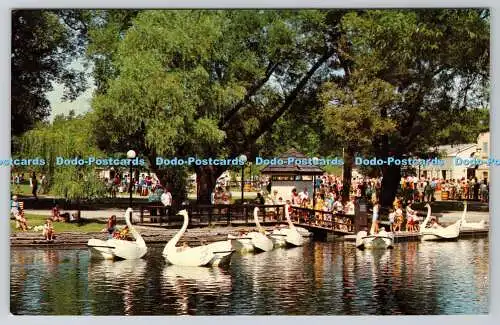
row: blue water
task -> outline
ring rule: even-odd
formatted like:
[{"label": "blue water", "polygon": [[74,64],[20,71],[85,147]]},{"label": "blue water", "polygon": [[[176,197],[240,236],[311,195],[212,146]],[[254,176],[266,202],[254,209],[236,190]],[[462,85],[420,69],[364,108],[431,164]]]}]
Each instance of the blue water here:
[{"label": "blue water", "polygon": [[423,242],[400,243],[391,251],[358,251],[351,242],[338,242],[328,243],[316,242],[302,248],[280,249],[255,255],[234,255],[229,269],[187,268],[166,265],[161,254],[162,247],[151,247],[146,259],[138,261],[90,261],[87,249],[13,249],[11,257],[11,313],[27,315],[293,315],[381,315],[422,314],[488,314],[489,262],[487,237],[439,243]]}]

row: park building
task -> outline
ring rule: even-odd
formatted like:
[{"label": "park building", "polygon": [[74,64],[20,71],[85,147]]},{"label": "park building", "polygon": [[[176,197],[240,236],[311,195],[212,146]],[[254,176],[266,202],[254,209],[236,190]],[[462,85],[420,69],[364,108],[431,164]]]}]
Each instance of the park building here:
[{"label": "park building", "polygon": [[456,179],[460,179],[464,178],[468,179],[476,177],[481,180],[486,178],[489,182],[489,168],[488,164],[470,165],[459,163],[467,160],[470,161],[473,159],[488,159],[490,156],[490,132],[485,132],[478,135],[476,143],[437,146],[435,150],[440,153],[440,158],[444,161],[444,165],[431,165],[418,168],[418,172],[419,176],[425,178]]}]

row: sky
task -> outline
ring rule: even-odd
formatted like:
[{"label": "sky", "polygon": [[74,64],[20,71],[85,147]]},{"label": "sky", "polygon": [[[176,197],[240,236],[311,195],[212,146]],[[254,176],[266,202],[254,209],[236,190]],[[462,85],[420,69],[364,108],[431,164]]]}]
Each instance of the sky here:
[{"label": "sky", "polygon": [[[90,106],[93,90],[95,89],[93,79],[89,77],[88,82],[89,88],[74,101],[62,101],[61,99],[63,95],[64,89],[63,85],[56,83],[53,84],[54,88],[53,91],[47,93],[47,97],[50,102],[51,108],[51,114],[48,120],[53,121],[54,117],[59,114],[63,114],[65,115],[69,114],[70,110],[74,110],[77,115],[84,113],[90,110],[91,106]],[[71,67],[79,70],[83,70],[85,69],[79,61],[75,60],[70,66]],[[90,67],[86,72],[91,72]]]}]

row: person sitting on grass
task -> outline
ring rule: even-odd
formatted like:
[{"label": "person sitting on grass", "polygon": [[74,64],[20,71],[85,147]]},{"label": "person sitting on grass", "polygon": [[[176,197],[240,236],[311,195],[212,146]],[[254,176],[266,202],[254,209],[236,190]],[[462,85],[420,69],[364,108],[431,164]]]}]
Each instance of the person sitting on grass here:
[{"label": "person sitting on grass", "polygon": [[54,239],[54,231],[51,218],[47,218],[43,229],[43,235],[45,239],[45,240],[50,241]]},{"label": "person sitting on grass", "polygon": [[15,219],[18,214],[20,214],[20,204],[16,195],[15,194],[12,198],[11,203],[11,208],[10,213],[11,211],[11,217]]},{"label": "person sitting on grass", "polygon": [[16,221],[16,229],[20,229],[23,231],[27,231],[28,229],[27,220],[24,215],[23,203],[17,201],[17,196],[14,195],[12,198],[11,205],[11,214],[14,218]]},{"label": "person sitting on grass", "polygon": [[59,208],[58,204],[56,204],[52,209],[51,214],[51,218],[53,222],[57,222],[61,220],[62,219]]},{"label": "person sitting on grass", "polygon": [[79,216],[78,212],[74,212],[69,215],[69,223],[80,223],[81,220]]},{"label": "person sitting on grass", "polygon": [[15,217],[16,221],[16,229],[20,229],[23,231],[27,231],[28,229],[27,219],[26,219],[24,215],[24,211],[21,210]]}]

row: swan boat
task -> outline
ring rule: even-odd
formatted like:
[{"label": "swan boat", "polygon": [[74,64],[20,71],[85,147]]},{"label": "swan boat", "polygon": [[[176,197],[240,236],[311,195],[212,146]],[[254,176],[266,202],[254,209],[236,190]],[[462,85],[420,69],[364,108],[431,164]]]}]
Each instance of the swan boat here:
[{"label": "swan boat", "polygon": [[111,238],[107,240],[94,239],[94,238],[88,240],[87,245],[90,249],[91,257],[107,259],[141,259],[147,252],[147,247],[144,240],[131,223],[132,208],[128,208],[125,213],[125,220],[129,230],[130,234],[134,239],[133,241],[124,240]]},{"label": "swan boat", "polygon": [[289,211],[289,206],[288,203],[285,207],[285,216],[287,220],[288,228],[280,229],[275,229],[270,236],[274,241],[276,246],[283,246],[287,245],[298,246],[302,246],[312,237],[312,233],[306,229],[301,227],[296,227],[291,220],[291,217]]},{"label": "swan boat", "polygon": [[431,208],[429,204],[426,204],[428,211],[427,215],[424,221],[420,227],[420,233],[422,241],[441,240],[454,240],[458,239],[460,233],[460,229],[466,213],[466,208],[465,208],[461,218],[453,224],[446,227],[443,227],[437,224],[432,227],[427,227],[427,226],[431,219]]},{"label": "swan boat", "polygon": [[[464,215],[464,219],[463,217],[460,231],[465,230],[487,230],[488,228],[488,226],[485,220],[484,219],[478,222],[467,222]],[[464,213],[466,213],[467,207],[467,202],[464,202]]]},{"label": "swan boat", "polygon": [[237,250],[241,252],[252,252],[256,250],[261,251],[269,251],[274,248],[274,244],[273,240],[268,237],[268,234],[265,230],[261,225],[258,218],[258,214],[259,208],[255,206],[254,211],[254,220],[258,231],[254,231],[247,233],[243,233],[237,236],[229,234],[228,239],[232,240],[233,246]]},{"label": "swan boat", "polygon": [[228,240],[231,240],[233,248],[239,252],[242,253],[250,253],[254,251],[254,246],[252,243],[252,238],[247,236],[247,233],[244,232],[237,235],[229,234],[228,235]]},{"label": "swan boat", "polygon": [[359,231],[356,236],[356,247],[360,249],[385,249],[393,247],[394,239],[394,233],[389,233],[382,229],[379,233],[370,235],[365,231]]},{"label": "swan boat", "polygon": [[182,227],[178,233],[174,235],[166,245],[162,253],[165,258],[170,264],[182,266],[221,266],[229,264],[234,251],[231,244],[231,240],[220,241],[209,244],[196,247],[177,247],[176,245],[188,227],[189,221],[188,211],[182,209],[178,214],[183,216],[184,219]]},{"label": "swan boat", "polygon": [[261,225],[259,221],[258,216],[259,208],[255,206],[254,211],[254,220],[258,231],[254,231],[247,234],[247,236],[251,238],[251,242],[255,249],[262,251],[269,251],[273,249],[274,245],[273,240],[268,237],[265,230]]}]

